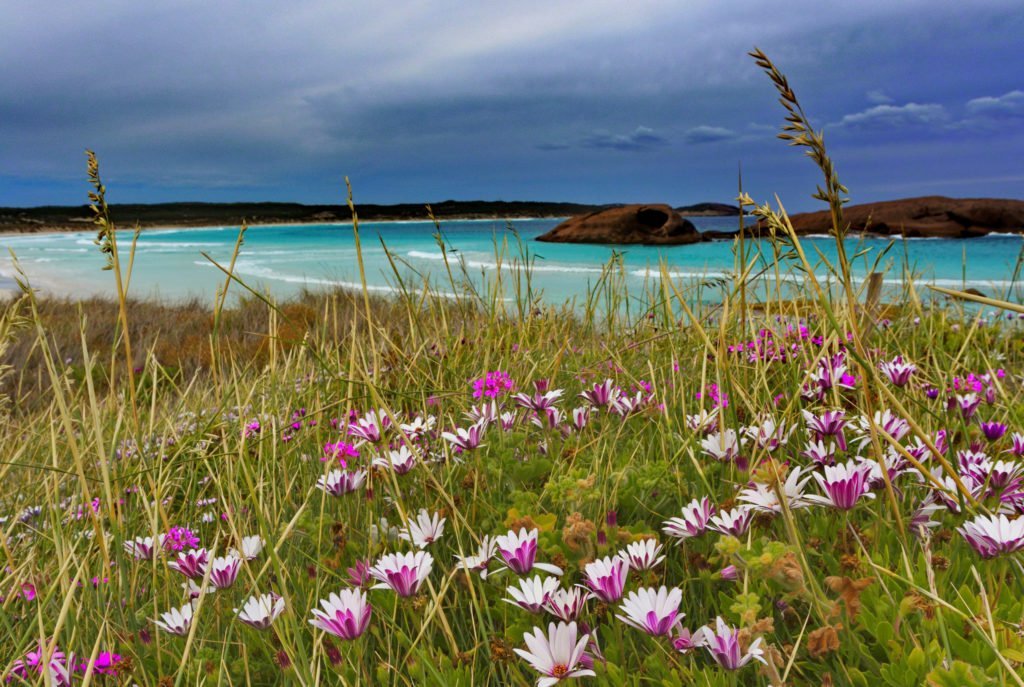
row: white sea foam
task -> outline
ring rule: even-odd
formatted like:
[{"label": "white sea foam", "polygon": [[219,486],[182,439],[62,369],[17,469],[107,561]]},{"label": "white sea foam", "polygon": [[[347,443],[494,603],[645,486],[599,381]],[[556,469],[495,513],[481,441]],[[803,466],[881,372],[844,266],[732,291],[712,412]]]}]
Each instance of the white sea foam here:
[{"label": "white sea foam", "polygon": [[[533,272],[568,273],[601,273],[603,268],[594,266],[568,265],[552,263],[532,262],[528,266],[517,260],[508,259],[501,261],[500,266],[502,270],[510,270],[523,271],[528,269]],[[453,252],[448,257],[449,262],[453,264],[463,263],[468,267],[479,269],[498,270],[499,264],[496,260],[483,260],[475,258],[467,258],[463,253]],[[407,257],[419,259],[438,261],[444,260],[444,255],[440,252],[428,252],[413,250],[406,252]]]}]

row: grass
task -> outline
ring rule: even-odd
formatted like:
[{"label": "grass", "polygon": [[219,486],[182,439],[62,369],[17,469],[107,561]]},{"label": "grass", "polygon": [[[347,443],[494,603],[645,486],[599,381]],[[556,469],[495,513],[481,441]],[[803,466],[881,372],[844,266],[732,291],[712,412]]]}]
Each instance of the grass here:
[{"label": "grass", "polygon": [[[1024,440],[1021,326],[1010,305],[994,299],[971,308],[922,300],[908,281],[902,304],[885,306],[852,282],[846,254],[828,269],[832,284],[820,284],[821,261],[806,254],[780,205],[750,206],[775,236],[765,250],[738,242],[735,277],[717,285],[714,303],[665,278],[641,294],[626,293],[613,264],[581,310],[542,305],[521,271],[513,303],[461,288],[458,263],[450,266],[452,299],[412,288],[389,300],[361,292],[308,293],[284,303],[250,292],[225,265],[225,289],[213,304],[163,305],[130,300],[131,249],[118,248],[96,165],[91,167],[100,235],[119,285],[117,301],[38,300],[30,293],[6,304],[0,326],[4,367],[2,537],[1,673],[12,683],[61,682],[66,669],[76,684],[529,685],[539,676],[514,650],[527,648],[523,636],[553,619],[506,601],[520,580],[495,557],[486,576],[457,562],[488,537],[537,530],[537,563],[561,567],[560,588],[585,583],[593,564],[647,539],[662,544],[664,561],[626,574],[625,594],[662,586],[678,590],[683,618],[663,637],[628,626],[616,589],[588,600],[571,631],[588,635],[585,660],[560,667],[595,672],[572,680],[595,685],[904,685],[1023,684],[1024,646],[1019,533],[993,533],[1007,552],[984,558],[957,528],[1000,511],[1018,528]],[[370,621],[359,637],[345,641],[310,625],[311,611],[332,593],[369,586],[359,567],[417,547],[399,536],[422,508],[445,519],[442,535],[423,545],[434,565],[414,595],[369,589]],[[218,557],[257,535],[264,544],[228,588],[212,590],[213,564],[192,582],[170,566],[182,527]],[[842,239],[842,185],[787,82],[764,55],[756,54],[787,104],[789,135],[827,172],[824,191]],[[826,493],[814,478],[797,491],[784,485],[799,472],[833,481],[832,461],[849,464],[869,484],[848,509],[810,502],[804,497]],[[718,618],[734,629],[739,648],[761,658],[739,668],[686,638]],[[262,592],[281,596],[285,610],[264,630],[239,622],[235,609]],[[334,497],[316,485],[339,466],[338,443],[352,443],[345,470],[366,480],[351,493]],[[696,536],[683,537],[667,523],[701,498],[744,524],[688,518]],[[845,451],[816,435],[805,416],[843,410]],[[807,286],[801,302],[774,295],[760,280],[797,277]],[[192,608],[192,622],[167,632],[154,622],[176,608]],[[612,404],[578,397],[610,378]],[[130,542],[153,537],[157,555],[135,557]],[[406,472],[389,468],[402,447],[416,464]],[[483,433],[480,446],[454,432],[474,426]],[[757,484],[761,510],[740,511]],[[548,412],[542,392],[565,390]],[[903,380],[896,355],[915,366]],[[227,291],[245,296],[230,306]],[[420,432],[413,419],[435,424]]]}]

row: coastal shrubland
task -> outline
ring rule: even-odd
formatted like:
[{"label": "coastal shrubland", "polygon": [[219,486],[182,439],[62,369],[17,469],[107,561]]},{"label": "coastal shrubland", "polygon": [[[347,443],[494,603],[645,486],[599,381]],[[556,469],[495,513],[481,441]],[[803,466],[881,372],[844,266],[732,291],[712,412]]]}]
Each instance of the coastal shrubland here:
[{"label": "coastal shrubland", "polygon": [[[840,259],[831,265],[805,252],[781,205],[739,201],[771,230],[771,239],[736,241],[733,278],[693,285],[665,278],[641,293],[628,293],[613,260],[585,303],[551,307],[529,287],[529,255],[511,263],[513,300],[473,287],[453,255],[444,292],[410,286],[387,300],[363,290],[311,293],[282,303],[244,283],[225,263],[223,293],[211,304],[145,303],[130,299],[131,246],[119,245],[96,162],[91,167],[98,247],[108,258],[116,299],[79,302],[39,299],[30,288],[6,304],[0,326],[4,399],[0,646],[4,647],[3,679],[13,684],[85,684],[648,685],[1021,685],[1024,644],[1020,551],[1024,546],[1024,348],[1019,305],[969,294],[932,292],[909,283],[894,297],[854,283],[842,244],[844,189],[819,135],[810,128],[786,79],[759,53],[787,108],[787,139],[807,150],[825,174],[819,195],[832,212]],[[785,299],[756,281],[781,275],[802,280],[804,299]]]}]

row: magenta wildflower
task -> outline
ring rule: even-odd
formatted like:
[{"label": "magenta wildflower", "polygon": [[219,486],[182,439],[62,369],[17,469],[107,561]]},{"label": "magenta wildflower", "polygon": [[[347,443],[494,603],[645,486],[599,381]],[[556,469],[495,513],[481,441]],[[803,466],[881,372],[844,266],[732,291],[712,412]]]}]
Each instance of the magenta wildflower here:
[{"label": "magenta wildflower", "polygon": [[166,534],[160,537],[160,542],[166,551],[181,551],[187,548],[194,548],[198,546],[200,542],[199,538],[189,529],[184,527],[176,526],[170,528]]},{"label": "magenta wildflower", "polygon": [[350,443],[340,441],[332,443],[330,442],[324,444],[323,451],[322,462],[337,460],[341,467],[347,467],[347,458],[358,458],[360,454],[354,445]]},{"label": "magenta wildflower", "polygon": [[484,377],[478,379],[473,382],[473,398],[497,398],[514,388],[514,382],[508,373],[496,370],[488,372]]}]

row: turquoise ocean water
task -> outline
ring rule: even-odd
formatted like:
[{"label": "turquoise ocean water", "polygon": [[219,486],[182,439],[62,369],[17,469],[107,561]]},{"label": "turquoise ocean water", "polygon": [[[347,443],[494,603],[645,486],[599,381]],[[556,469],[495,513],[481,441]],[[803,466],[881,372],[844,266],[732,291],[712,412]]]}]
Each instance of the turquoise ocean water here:
[{"label": "turquoise ocean water", "polygon": [[[471,281],[478,286],[494,279],[497,266],[496,251],[509,242],[502,269],[507,278],[512,270],[521,270],[521,245],[533,257],[532,286],[547,302],[558,303],[585,295],[615,251],[622,255],[621,273],[631,290],[649,287],[661,278],[661,263],[681,287],[729,274],[735,265],[731,242],[716,242],[677,247],[609,246],[540,243],[532,239],[559,223],[556,219],[519,219],[509,223],[491,220],[443,222],[441,228],[452,260],[461,260]],[[358,286],[360,282],[352,226],[347,224],[258,226],[248,229],[235,271],[249,284],[283,298],[304,287]],[[994,235],[972,240],[913,239],[897,242],[882,260],[890,287],[899,282],[908,263],[920,283],[932,283],[953,288],[972,287],[989,294],[1019,299],[1024,292],[1011,281],[1024,241],[1020,235]],[[237,236],[237,226],[185,229],[145,230],[140,237],[131,285],[133,295],[177,300],[193,296],[210,301],[225,277],[201,253],[227,265]],[[0,236],[5,255],[0,260],[0,274],[10,278],[12,270],[6,249],[13,250],[34,286],[45,292],[77,295],[114,294],[113,274],[101,270],[105,260],[93,243],[93,231],[71,233]],[[427,277],[440,292],[452,292],[432,222],[363,222],[360,229],[367,282],[374,292],[391,292],[397,285],[382,240],[408,283],[419,288]],[[890,241],[871,238],[848,241],[848,254],[864,252],[855,265],[859,277],[867,273],[869,264]],[[834,241],[827,237],[808,237],[802,241],[812,262],[819,261],[818,251],[831,261],[835,256]],[[737,218],[691,218],[700,230],[736,228]],[[127,254],[130,232],[119,232],[120,247]],[[800,279],[785,279],[787,288],[801,290]],[[772,254],[767,241],[758,242],[766,255]]]}]

